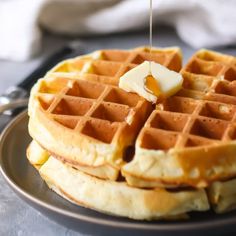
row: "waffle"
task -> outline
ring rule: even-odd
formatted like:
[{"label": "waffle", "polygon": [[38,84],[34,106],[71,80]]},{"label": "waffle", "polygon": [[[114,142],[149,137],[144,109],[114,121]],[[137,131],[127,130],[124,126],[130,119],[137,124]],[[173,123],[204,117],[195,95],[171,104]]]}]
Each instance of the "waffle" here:
[{"label": "waffle", "polygon": [[[119,76],[138,63],[150,58],[150,55],[145,48],[139,48],[130,51],[110,50],[99,51],[92,54],[63,62],[50,71],[45,78],[38,81],[31,92],[29,107],[29,133],[42,147],[59,159],[82,171],[101,178],[116,180],[119,174],[120,168],[125,162],[123,159],[123,155],[128,147],[133,145],[137,135],[151,111],[152,105],[143,98],[135,94],[128,93],[117,87]],[[155,49],[152,55],[150,59],[163,63],[167,66],[176,70],[180,69],[181,63],[181,55],[179,50],[175,48],[167,49]]]},{"label": "waffle", "polygon": [[[60,195],[73,203],[109,214],[127,217],[139,220],[144,219],[148,220],[153,219],[185,219],[189,216],[185,213],[194,210],[203,211],[209,209],[209,206],[206,194],[204,190],[188,190],[172,192],[162,189],[153,189],[147,190],[130,187],[124,182],[120,182],[108,180],[103,180],[84,173],[63,163],[56,158],[51,156],[40,165],[39,172],[42,177],[50,188]],[[30,162],[35,162],[37,154],[34,153],[32,148],[28,148],[27,156]],[[42,152],[38,152],[38,160],[43,160]]]},{"label": "waffle", "polygon": [[[30,119],[29,124],[29,131],[31,135],[40,145],[63,161],[69,163],[75,167],[79,168],[80,166],[86,171],[102,178],[117,179],[120,164],[121,166],[123,153],[126,147],[132,144],[140,128],[150,112],[151,105],[140,97],[134,94],[130,95],[118,88],[93,82],[82,80],[74,80],[59,77],[57,78],[49,78],[40,80],[33,89],[31,95],[31,100],[29,108]],[[95,169],[95,167],[99,167],[99,171]]]},{"label": "waffle", "polygon": [[30,163],[37,169],[39,169],[48,159],[50,155],[47,151],[42,148],[37,142],[33,140],[28,147],[26,151],[26,155]]},{"label": "waffle", "polygon": [[100,50],[84,56],[66,60],[60,63],[47,73],[47,76],[51,77],[54,76],[61,76],[92,81],[108,84],[114,85],[118,86],[119,82],[119,78],[128,71],[146,60],[150,60],[158,63],[170,69],[178,72],[181,68],[182,64],[182,53],[178,47],[162,48],[153,48],[151,55],[148,48],[144,47],[140,47],[132,50],[116,50],[114,49]]},{"label": "waffle", "polygon": [[208,189],[208,193],[209,201],[216,213],[222,213],[230,211],[236,208],[236,189],[235,187],[236,183],[236,179],[232,179],[224,182],[217,181],[212,184]]},{"label": "waffle", "polygon": [[[182,219],[190,211],[204,211],[210,209],[210,204],[217,213],[228,211],[236,207],[234,190],[236,171],[236,134],[236,86],[236,58],[206,50],[199,50],[180,72],[184,78],[183,88],[175,95],[154,106],[136,94],[126,92],[118,87],[119,77],[145,60],[154,60],[175,71],[180,71],[182,58],[179,48],[156,49],[150,54],[147,48],[137,48],[132,50],[102,50],[83,56],[61,62],[51,70],[32,88],[29,105],[29,131],[33,141],[27,149],[27,156],[31,164],[35,166],[49,187],[71,202],[109,214],[123,216],[135,219]],[[93,194],[95,190],[99,194]]]},{"label": "waffle", "polygon": [[[87,207],[104,212],[103,200],[111,199],[110,191],[111,187],[114,193],[119,193],[119,197],[124,190],[125,194],[116,199],[119,200],[119,206],[113,201],[106,205],[106,212],[114,215],[114,206],[116,210],[115,214],[137,219],[187,219],[189,215],[185,212],[196,210],[194,211],[204,211],[209,209],[210,205],[218,213],[223,213],[236,208],[235,189],[236,179],[232,179],[224,182],[216,181],[207,188],[207,194],[202,188],[200,191],[191,189],[187,190],[180,189],[177,191],[169,191],[162,188],[156,189],[150,189],[147,191],[143,191],[142,189],[131,187],[124,181],[120,182],[104,181],[88,175],[83,172],[70,167],[60,161],[56,161],[48,152],[43,149],[34,141],[32,141],[27,150],[27,157],[30,163],[37,169],[50,188],[57,192],[58,194],[72,202]],[[107,187],[101,187],[103,199],[101,203],[93,199],[87,200],[90,195],[84,195],[77,192],[76,195],[73,190],[81,180],[81,176],[84,181],[85,188],[87,189],[91,187],[93,190],[98,188],[97,183]],[[152,207],[148,206],[149,201],[147,201],[145,196],[153,193],[153,203],[156,207],[154,212]],[[126,202],[129,202],[129,198],[136,199],[138,195],[139,196],[137,203],[131,206]],[[66,182],[70,183],[76,179],[76,184],[72,184],[68,187],[65,183]],[[167,202],[172,202],[172,204],[167,204]],[[134,194],[136,198],[132,198]],[[72,180],[67,180],[72,177]]]},{"label": "waffle", "polygon": [[200,50],[191,58],[187,64],[181,71],[184,78],[184,83],[183,88],[178,94],[165,100],[162,104],[158,104],[148,119],[136,140],[135,157],[131,162],[122,167],[122,173],[130,185],[141,187],[154,187],[163,186],[171,188],[175,188],[181,186],[190,186],[199,188],[208,186],[212,181],[230,179],[236,175],[236,131],[236,96],[236,58],[231,56],[221,54],[206,50]]}]

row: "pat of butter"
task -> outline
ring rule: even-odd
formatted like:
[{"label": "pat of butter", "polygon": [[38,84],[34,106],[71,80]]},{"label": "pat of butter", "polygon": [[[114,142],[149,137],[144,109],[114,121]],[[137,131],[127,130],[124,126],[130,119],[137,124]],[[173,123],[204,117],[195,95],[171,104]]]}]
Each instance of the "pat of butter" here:
[{"label": "pat of butter", "polygon": [[[154,103],[157,101],[158,97],[153,94],[145,89],[145,79],[150,73],[150,66],[148,61],[145,62],[130,70],[122,76],[120,78],[119,83],[119,87],[128,92],[134,92],[145,98],[147,100]],[[151,72],[153,77],[156,81],[160,89],[160,96],[165,98],[173,95],[181,89],[183,81],[182,75],[174,71],[172,71],[165,67],[155,62],[151,62]]]}]

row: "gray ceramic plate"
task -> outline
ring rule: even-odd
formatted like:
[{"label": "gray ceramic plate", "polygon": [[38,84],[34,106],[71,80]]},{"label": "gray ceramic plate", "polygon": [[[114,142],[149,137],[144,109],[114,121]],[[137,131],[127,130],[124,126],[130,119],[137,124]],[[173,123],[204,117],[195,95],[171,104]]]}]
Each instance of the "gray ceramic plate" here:
[{"label": "gray ceramic plate", "polygon": [[[236,232],[236,212],[233,212],[221,215],[217,215],[212,212],[191,214],[191,220],[175,222],[171,221],[170,222],[154,221],[149,222],[141,221],[135,221],[123,218],[106,215],[81,207],[75,205],[65,200],[50,190],[39,176],[37,172],[28,162],[25,155],[25,150],[31,139],[27,130],[28,117],[26,112],[23,112],[14,119],[7,127],[2,134],[0,145],[1,171],[3,175],[8,183],[18,195],[32,206],[37,209],[48,217],[78,231],[96,235],[122,235],[126,234],[139,235],[198,235],[202,233],[209,235],[211,234],[218,235],[224,233]],[[95,192],[100,190],[94,189]]]}]

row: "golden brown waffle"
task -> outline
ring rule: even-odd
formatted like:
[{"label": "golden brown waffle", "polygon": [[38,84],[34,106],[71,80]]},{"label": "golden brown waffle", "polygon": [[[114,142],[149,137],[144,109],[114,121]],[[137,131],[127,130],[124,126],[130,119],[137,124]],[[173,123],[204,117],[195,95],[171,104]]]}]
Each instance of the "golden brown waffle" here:
[{"label": "golden brown waffle", "polygon": [[[64,197],[78,204],[112,214],[138,219],[147,219],[173,217],[178,219],[186,212],[194,210],[203,211],[209,208],[209,200],[216,212],[223,212],[235,208],[235,191],[233,187],[236,180],[231,178],[236,176],[236,113],[236,93],[235,74],[236,58],[205,50],[201,50],[195,54],[181,71],[184,78],[183,89],[174,96],[157,105],[155,109],[142,98],[134,94],[125,92],[117,87],[119,76],[149,57],[148,51],[143,47],[129,51],[117,50],[103,50],[84,56],[62,62],[50,71],[45,78],[39,81],[32,90],[30,99],[29,110],[30,119],[29,126],[30,133],[34,140],[30,145],[27,152],[28,159],[38,169],[42,177],[51,188]],[[178,48],[154,50],[152,57],[158,62],[174,70],[179,71],[181,63],[181,55]],[[133,146],[136,139],[134,160],[124,159],[125,153],[129,146]],[[100,194],[98,196],[90,193],[98,188]],[[118,178],[120,168],[124,177]],[[167,190],[167,188],[177,188],[174,190]],[[205,190],[208,190],[208,200]]]},{"label": "golden brown waffle", "polygon": [[[206,194],[203,189],[193,190],[185,190],[173,192],[163,189],[144,189],[129,187],[126,183],[104,180],[96,178],[74,169],[64,164],[52,157],[50,157],[48,161],[40,168],[39,173],[48,185],[52,189],[62,196],[77,204],[109,214],[126,217],[139,220],[162,219],[179,219],[188,218],[186,213],[194,210],[201,211],[205,211],[209,209],[209,206]],[[97,190],[98,194],[94,194],[94,190]]]},{"label": "golden brown waffle", "polygon": [[122,172],[130,185],[142,187],[154,187],[162,185],[169,187],[174,187],[184,185],[190,185],[194,187],[205,187],[211,182],[217,180],[224,180],[236,175],[236,113],[235,98],[236,92],[236,58],[205,50],[201,50],[195,54],[181,71],[184,78],[184,88],[175,96],[169,98],[157,106],[148,119],[140,133],[137,140],[135,158],[129,163],[123,167]]},{"label": "golden brown waffle", "polygon": [[[135,94],[128,93],[117,87],[111,84],[118,85],[119,76],[142,61],[151,57],[144,47],[132,50],[127,51],[121,50],[108,50],[98,51],[89,55],[67,60],[61,63],[48,73],[46,78],[38,82],[32,90],[29,111],[30,118],[29,129],[31,136],[42,146],[56,157],[85,172],[106,179],[117,179],[120,168],[124,163],[123,156],[125,150],[128,146],[133,145],[138,133],[151,111],[151,104],[144,99]],[[169,48],[165,49],[155,49],[152,54],[151,59],[156,61],[176,70],[179,70],[181,66],[181,54],[179,48]]]},{"label": "golden brown waffle", "polygon": [[[39,81],[32,91],[31,100],[29,111],[30,116],[29,129],[31,136],[46,149],[64,161],[76,167],[82,165],[83,170],[103,178],[117,179],[120,164],[122,165],[122,158],[125,147],[132,144],[138,132],[151,110],[151,105],[144,99],[134,94],[129,94],[117,87],[81,80],[75,80],[67,78],[47,78]],[[100,166],[99,172],[93,169]]]},{"label": "golden brown waffle", "polygon": [[181,70],[182,61],[182,57],[180,49],[176,47],[166,48],[153,48],[152,53],[149,53],[149,49],[144,47],[140,47],[132,50],[101,50],[85,56],[79,57],[72,59],[66,60],[62,62],[58,65],[53,68],[48,74],[50,76],[54,75],[55,76],[62,75],[66,76],[73,77],[85,80],[90,80],[113,85],[118,85],[119,81],[119,78],[129,70],[140,64],[146,60],[151,60],[158,63],[163,65],[172,70],[177,71]]},{"label": "golden brown waffle", "polygon": [[[128,186],[124,181],[119,181],[103,180],[89,175],[67,165],[58,160],[58,159],[51,156],[47,159],[45,159],[44,150],[33,141],[28,148],[27,155],[28,160],[36,167],[42,177],[51,189],[58,193],[58,194],[76,204],[113,215],[118,215],[140,220],[143,219],[184,219],[188,218],[187,212],[195,210],[200,211],[204,211],[209,209],[209,205],[206,193],[204,189],[192,190],[169,191],[164,189],[141,189]],[[36,166],[34,164],[37,159],[39,160],[41,164]]]}]

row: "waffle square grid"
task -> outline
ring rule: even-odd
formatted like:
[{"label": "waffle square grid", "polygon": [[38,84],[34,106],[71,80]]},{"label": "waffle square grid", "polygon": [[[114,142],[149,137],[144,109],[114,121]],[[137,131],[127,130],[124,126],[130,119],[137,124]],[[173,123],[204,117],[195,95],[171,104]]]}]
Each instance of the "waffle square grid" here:
[{"label": "waffle square grid", "polygon": [[72,75],[78,78],[86,80],[90,80],[113,85],[118,85],[120,77],[128,71],[133,68],[140,64],[146,60],[150,60],[158,63],[163,65],[172,70],[177,71],[181,69],[181,54],[178,48],[157,49],[153,49],[151,55],[148,48],[137,48],[131,51],[127,50],[105,50],[97,51],[89,56],[75,58],[75,59],[66,60],[54,68],[48,74],[49,76],[55,73],[64,73],[71,76]]},{"label": "waffle square grid", "polygon": [[[199,51],[181,71],[184,78],[184,85],[182,90],[175,96],[169,98],[161,104],[157,105],[156,109],[149,118],[146,123],[140,139],[142,148],[167,150],[171,148],[175,148],[179,149],[187,147],[197,147],[205,145],[209,145],[221,141],[227,141],[235,139],[236,127],[236,99],[235,95],[236,87],[236,59],[233,57],[207,51]],[[152,144],[145,142],[147,134],[153,140],[157,139]],[[158,141],[157,136],[165,135],[166,141]]]}]

